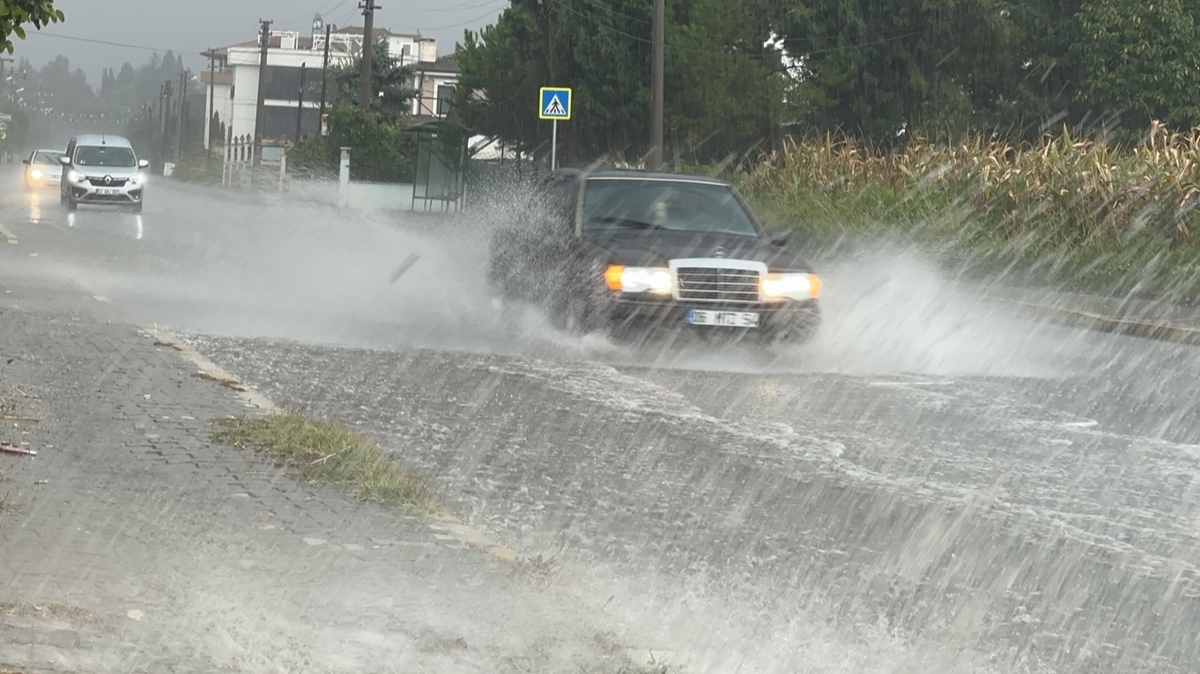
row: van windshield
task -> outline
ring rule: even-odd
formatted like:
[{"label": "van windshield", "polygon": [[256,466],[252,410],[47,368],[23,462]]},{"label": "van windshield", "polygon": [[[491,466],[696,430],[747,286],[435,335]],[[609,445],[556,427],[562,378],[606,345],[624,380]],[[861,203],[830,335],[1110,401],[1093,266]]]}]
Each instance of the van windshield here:
[{"label": "van windshield", "polygon": [[97,146],[82,146],[76,149],[74,163],[78,166],[123,167],[133,167],[137,165],[133,151],[127,147]]}]

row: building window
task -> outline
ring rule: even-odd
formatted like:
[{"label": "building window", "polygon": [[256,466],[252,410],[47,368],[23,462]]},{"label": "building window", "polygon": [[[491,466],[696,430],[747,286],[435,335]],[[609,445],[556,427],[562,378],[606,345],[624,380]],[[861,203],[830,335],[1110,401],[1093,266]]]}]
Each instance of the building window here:
[{"label": "building window", "polygon": [[[297,100],[301,84],[301,68],[297,67],[268,66],[266,74],[266,98],[276,100]],[[311,82],[315,74],[311,71],[306,74],[307,83]]]},{"label": "building window", "polygon": [[451,108],[454,89],[454,85],[439,85],[437,89],[437,96],[436,115],[442,117],[448,115]]}]

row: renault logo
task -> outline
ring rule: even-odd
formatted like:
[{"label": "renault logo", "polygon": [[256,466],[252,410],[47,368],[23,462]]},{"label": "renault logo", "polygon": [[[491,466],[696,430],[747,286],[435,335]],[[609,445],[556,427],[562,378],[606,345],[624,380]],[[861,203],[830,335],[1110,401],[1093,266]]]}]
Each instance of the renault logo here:
[{"label": "renault logo", "polygon": [[113,180],[111,176],[105,176],[104,181],[105,185],[111,185]]}]

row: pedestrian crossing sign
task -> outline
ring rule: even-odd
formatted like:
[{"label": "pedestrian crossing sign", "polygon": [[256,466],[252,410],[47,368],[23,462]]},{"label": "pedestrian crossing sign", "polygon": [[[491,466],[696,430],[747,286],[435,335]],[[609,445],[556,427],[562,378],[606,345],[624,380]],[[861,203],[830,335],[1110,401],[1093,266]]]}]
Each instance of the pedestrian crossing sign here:
[{"label": "pedestrian crossing sign", "polygon": [[540,91],[539,118],[547,120],[570,120],[572,115],[572,90],[568,88],[542,87]]}]

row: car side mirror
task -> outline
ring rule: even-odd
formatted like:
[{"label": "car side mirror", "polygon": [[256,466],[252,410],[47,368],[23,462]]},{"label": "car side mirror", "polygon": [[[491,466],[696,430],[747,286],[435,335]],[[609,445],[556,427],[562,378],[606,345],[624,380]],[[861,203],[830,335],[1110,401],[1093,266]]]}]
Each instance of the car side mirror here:
[{"label": "car side mirror", "polygon": [[143,159],[138,161],[138,164],[139,168],[144,168],[142,169],[149,167],[150,163],[148,160]]},{"label": "car side mirror", "polygon": [[31,163],[29,158],[23,158],[22,161],[22,163],[28,165]]},{"label": "car side mirror", "polygon": [[776,246],[785,246],[790,240],[792,235],[792,231],[785,231],[781,232],[777,232],[771,235],[769,239],[770,244]]},{"label": "car side mirror", "polygon": [[70,164],[70,158],[66,156],[61,156],[63,157],[59,157],[59,163],[63,165],[64,166],[69,166]]}]

